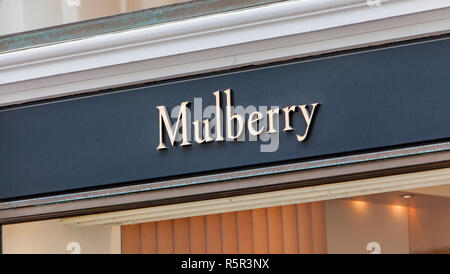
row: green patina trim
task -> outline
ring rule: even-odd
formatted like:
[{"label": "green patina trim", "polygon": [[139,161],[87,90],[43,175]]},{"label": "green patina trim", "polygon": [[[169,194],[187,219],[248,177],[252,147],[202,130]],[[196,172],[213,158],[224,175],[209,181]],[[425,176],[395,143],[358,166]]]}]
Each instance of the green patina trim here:
[{"label": "green patina trim", "polygon": [[196,1],[188,2],[122,14],[68,24],[26,32],[8,35],[0,37],[0,53],[61,42],[99,35],[112,32],[116,32],[179,20],[240,9],[277,2],[285,1],[287,0],[198,0]]}]

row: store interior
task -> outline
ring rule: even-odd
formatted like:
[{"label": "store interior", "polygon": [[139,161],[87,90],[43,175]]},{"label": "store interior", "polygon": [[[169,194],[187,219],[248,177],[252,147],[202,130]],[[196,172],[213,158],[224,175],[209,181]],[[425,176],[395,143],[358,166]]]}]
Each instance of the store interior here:
[{"label": "store interior", "polygon": [[367,254],[450,253],[450,184],[339,199],[297,204],[291,204],[265,208],[257,208],[223,213],[124,225],[119,224],[86,226],[73,224],[65,224],[58,219],[6,225],[3,226],[3,253],[248,253],[346,253]]}]

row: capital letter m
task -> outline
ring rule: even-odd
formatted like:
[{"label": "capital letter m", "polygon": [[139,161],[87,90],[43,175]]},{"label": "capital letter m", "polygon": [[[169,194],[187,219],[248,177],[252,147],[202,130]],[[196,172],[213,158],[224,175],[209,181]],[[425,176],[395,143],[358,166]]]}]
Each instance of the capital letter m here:
[{"label": "capital letter m", "polygon": [[159,144],[157,148],[159,150],[164,149],[168,149],[164,142],[163,133],[163,124],[164,122],[165,129],[173,147],[175,142],[175,138],[180,126],[180,121],[181,119],[182,135],[182,141],[181,146],[191,145],[190,141],[188,137],[188,130],[187,126],[191,124],[187,120],[187,107],[190,102],[183,102],[180,107],[177,120],[174,128],[172,124],[166,108],[165,106],[159,106],[155,107],[159,110]]}]

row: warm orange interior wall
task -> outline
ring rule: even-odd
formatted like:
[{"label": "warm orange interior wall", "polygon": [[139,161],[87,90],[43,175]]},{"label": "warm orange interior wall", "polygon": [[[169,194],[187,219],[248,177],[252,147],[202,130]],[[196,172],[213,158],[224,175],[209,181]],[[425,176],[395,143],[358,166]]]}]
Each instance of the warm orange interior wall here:
[{"label": "warm orange interior wall", "polygon": [[450,227],[450,203],[441,203],[437,204],[433,204],[425,207],[415,208],[412,207],[408,208],[409,233],[410,243],[410,253],[450,253],[450,232],[448,228]]},{"label": "warm orange interior wall", "polygon": [[327,253],[324,202],[314,202],[294,205],[290,205],[201,216],[122,226],[122,254],[148,254],[161,253],[165,254],[178,253],[192,253],[196,254],[207,253],[217,254],[221,253],[232,254],[242,253],[246,254],[259,253]]}]

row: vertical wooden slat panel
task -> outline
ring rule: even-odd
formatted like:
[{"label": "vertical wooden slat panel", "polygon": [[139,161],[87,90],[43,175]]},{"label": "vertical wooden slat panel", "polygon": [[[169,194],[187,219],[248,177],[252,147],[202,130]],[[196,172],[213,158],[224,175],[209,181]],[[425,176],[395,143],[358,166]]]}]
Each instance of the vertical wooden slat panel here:
[{"label": "vertical wooden slat panel", "polygon": [[141,250],[140,245],[140,226],[141,225],[138,224],[134,225],[130,225],[122,226],[121,229],[121,245],[122,253],[125,254],[139,254]]},{"label": "vertical wooden slat panel", "polygon": [[141,224],[140,230],[142,231],[140,233],[141,237],[140,239],[141,243],[141,253],[144,254],[156,254],[157,250],[156,241],[157,243],[156,236],[156,222],[148,222],[150,223],[145,223]]},{"label": "vertical wooden slat panel", "polygon": [[173,226],[174,232],[173,230],[174,242],[174,253],[179,254],[186,254],[190,252],[189,241],[190,237],[189,232],[189,219],[187,218],[182,218],[178,219],[174,219],[173,222]]},{"label": "vertical wooden slat panel", "polygon": [[297,204],[297,217],[298,235],[299,253],[304,254],[309,254],[313,253],[312,229],[311,218],[311,214],[310,203],[306,203],[302,204]]},{"label": "vertical wooden slat panel", "polygon": [[238,249],[239,254],[253,254],[253,244],[252,221],[252,214],[250,210],[246,210],[244,211],[237,211],[237,217]]},{"label": "vertical wooden slat panel", "polygon": [[252,210],[252,222],[253,238],[254,254],[261,254],[268,253],[268,248],[267,215],[267,211],[264,207],[260,209],[256,209]]},{"label": "vertical wooden slat panel", "polygon": [[189,219],[190,231],[190,247],[191,253],[196,254],[202,254],[206,253],[206,246],[205,239],[206,235],[205,228],[205,216],[199,216],[195,217],[190,217]]},{"label": "vertical wooden slat panel", "polygon": [[326,233],[325,212],[324,203],[325,202],[321,201],[312,203],[311,204],[312,228],[313,238],[313,252],[316,254],[323,254],[327,253]]},{"label": "vertical wooden slat panel", "polygon": [[221,214],[221,218],[222,244],[222,249],[223,253],[228,254],[237,254],[238,249],[237,248],[237,231],[236,216],[236,212],[231,212],[227,213]]},{"label": "vertical wooden slat panel", "polygon": [[289,254],[294,254],[298,253],[297,225],[296,206],[294,205],[287,205],[281,207],[282,211],[282,218],[283,236],[284,244],[283,242],[284,249],[284,253]]},{"label": "vertical wooden slat panel", "polygon": [[157,252],[160,254],[172,254],[173,252],[173,233],[172,220],[165,220],[163,221],[158,221],[157,224]]},{"label": "vertical wooden slat panel", "polygon": [[215,253],[240,254],[265,253],[327,253],[325,209],[324,202],[308,203],[250,210],[169,220],[132,225],[122,226],[122,253],[143,253],[147,254],[158,253],[168,254],[175,253],[191,253],[196,254]]},{"label": "vertical wooden slat panel", "polygon": [[283,243],[283,236],[282,219],[281,206],[276,206],[278,207],[273,207],[267,208],[268,231],[269,249],[269,253],[274,254],[282,254],[284,250]]},{"label": "vertical wooden slat panel", "polygon": [[209,254],[218,254],[222,253],[221,238],[221,218],[219,214],[212,214],[214,215],[209,215],[205,216],[206,220],[206,252]]}]

